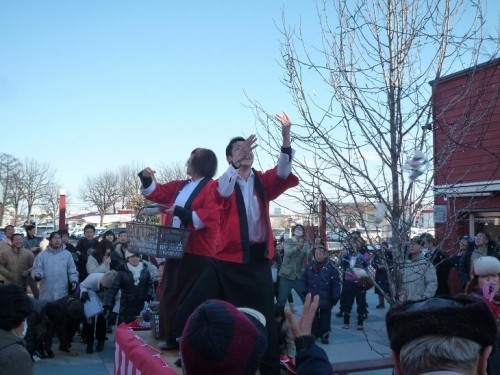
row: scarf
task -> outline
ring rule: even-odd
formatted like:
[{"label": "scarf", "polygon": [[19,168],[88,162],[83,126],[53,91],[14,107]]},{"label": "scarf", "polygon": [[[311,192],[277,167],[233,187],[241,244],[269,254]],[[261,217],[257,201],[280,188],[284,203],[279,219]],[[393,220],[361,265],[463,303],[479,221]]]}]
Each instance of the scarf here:
[{"label": "scarf", "polygon": [[141,272],[143,267],[143,263],[141,261],[137,266],[133,266],[129,263],[127,263],[127,267],[130,272],[132,273],[134,281],[134,286],[137,286],[139,283]]},{"label": "scarf", "polygon": [[323,266],[327,263],[327,259],[324,260],[324,261],[320,263],[315,260],[312,265],[312,269],[313,273],[317,273],[316,274],[320,272]]}]

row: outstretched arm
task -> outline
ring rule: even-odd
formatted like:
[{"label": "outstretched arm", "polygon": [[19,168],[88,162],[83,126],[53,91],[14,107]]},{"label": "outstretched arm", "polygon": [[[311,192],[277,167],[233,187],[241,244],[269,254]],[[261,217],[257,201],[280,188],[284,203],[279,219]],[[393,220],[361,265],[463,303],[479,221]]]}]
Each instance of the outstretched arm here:
[{"label": "outstretched arm", "polygon": [[312,300],[310,292],[306,297],[303,308],[303,313],[298,323],[295,319],[289,308],[285,309],[286,317],[290,328],[295,339],[297,354],[296,358],[297,370],[297,375],[315,373],[329,375],[334,373],[328,358],[324,350],[315,344],[315,340],[311,333],[312,324],[314,317],[319,305],[319,296],[316,295]]}]

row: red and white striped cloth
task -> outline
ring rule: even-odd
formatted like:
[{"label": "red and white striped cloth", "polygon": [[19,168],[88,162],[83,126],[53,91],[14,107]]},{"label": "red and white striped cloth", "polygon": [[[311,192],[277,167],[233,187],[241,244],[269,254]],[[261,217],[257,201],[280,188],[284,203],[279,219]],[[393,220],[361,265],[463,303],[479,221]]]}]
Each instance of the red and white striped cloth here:
[{"label": "red and white striped cloth", "polygon": [[115,358],[114,363],[115,367],[114,374],[117,375],[177,375],[176,371],[169,366],[163,359],[160,352],[146,343],[140,338],[136,336],[135,332],[124,324],[118,326],[115,332]]}]

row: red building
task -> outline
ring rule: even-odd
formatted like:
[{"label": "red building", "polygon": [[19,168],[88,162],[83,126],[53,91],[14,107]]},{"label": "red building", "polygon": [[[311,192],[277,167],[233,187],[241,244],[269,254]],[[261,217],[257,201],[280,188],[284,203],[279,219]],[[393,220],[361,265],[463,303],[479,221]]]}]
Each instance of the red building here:
[{"label": "red building", "polygon": [[457,239],[463,236],[473,236],[480,231],[484,231],[496,242],[500,235],[500,58],[442,78],[431,83],[434,91],[433,104],[434,160],[435,220],[436,236],[443,249],[457,246]]}]

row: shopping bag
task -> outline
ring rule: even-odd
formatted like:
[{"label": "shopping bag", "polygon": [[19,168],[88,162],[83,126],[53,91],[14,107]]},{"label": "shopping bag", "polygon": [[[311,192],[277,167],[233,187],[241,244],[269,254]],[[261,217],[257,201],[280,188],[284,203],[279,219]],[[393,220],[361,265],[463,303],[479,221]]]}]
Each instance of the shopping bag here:
[{"label": "shopping bag", "polygon": [[103,308],[101,300],[93,290],[87,290],[89,296],[89,300],[87,300],[84,304],[84,311],[86,319],[90,319],[95,316],[103,312]]}]

